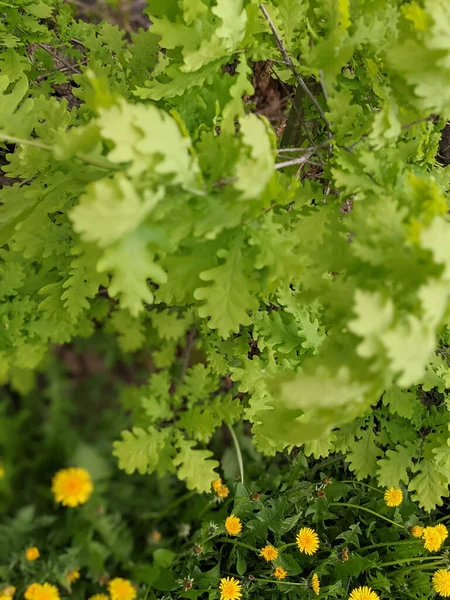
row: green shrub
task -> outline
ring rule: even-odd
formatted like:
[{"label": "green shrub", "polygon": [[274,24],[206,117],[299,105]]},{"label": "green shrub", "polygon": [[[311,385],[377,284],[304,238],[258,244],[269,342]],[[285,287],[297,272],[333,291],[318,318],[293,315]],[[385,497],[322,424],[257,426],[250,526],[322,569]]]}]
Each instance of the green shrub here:
[{"label": "green shrub", "polygon": [[[222,508],[233,502],[254,520],[285,493],[303,494],[302,499],[280,509],[283,519],[308,520],[313,487],[322,483],[306,471],[306,457],[343,461],[333,476],[340,480],[346,464],[355,478],[379,489],[402,486],[407,503],[394,515],[400,527],[409,527],[416,505],[428,512],[443,505],[449,494],[450,466],[448,387],[450,263],[449,184],[442,133],[450,114],[450,14],[446,0],[319,0],[152,0],[147,11],[152,27],[137,31],[77,20],[71,6],[58,0],[10,0],[0,3],[0,290],[0,383],[7,385],[0,420],[0,449],[4,471],[2,504],[16,519],[5,525],[8,539],[28,530],[43,510],[43,528],[54,522],[49,505],[51,476],[65,465],[87,466],[94,480],[94,496],[102,493],[92,469],[115,482],[103,489],[119,516],[95,529],[96,512],[80,512],[80,521],[58,523],[51,547],[56,557],[38,576],[59,578],[77,562],[62,552],[86,553],[89,572],[101,571],[110,559],[150,590],[173,591],[175,576],[187,577],[196,559],[195,589],[182,591],[187,599],[218,585],[219,575],[250,573],[262,561],[233,548],[225,570],[211,563],[230,545],[226,540],[195,557],[170,542],[148,568],[131,548],[140,527],[133,521],[143,508],[133,489],[141,485],[156,503],[178,502],[185,481],[189,492],[207,493],[234,451],[222,441],[228,435],[242,463],[241,446],[258,468],[279,471],[276,485],[262,485],[256,468],[245,489],[232,489]],[[373,520],[358,522],[351,511],[331,511],[341,528],[320,538],[330,545],[313,569],[299,563],[307,575],[325,576],[328,593],[343,599],[359,574],[327,566],[337,537],[359,526],[365,547],[385,540]],[[89,363],[100,356],[100,371],[67,400],[64,373],[73,355],[55,361],[55,344],[64,355],[69,344]],[[392,569],[396,597],[429,597],[429,581],[422,572]],[[258,104],[262,85],[279,85],[291,111],[268,121]],[[39,438],[29,440],[37,461],[28,466],[16,435],[29,430],[37,420],[45,422]],[[288,452],[300,450],[305,490],[281,466]],[[352,487],[344,492],[347,504],[359,502],[378,513],[378,491],[363,496]],[[203,544],[205,498],[195,496],[195,543]],[[2,573],[22,573],[24,536],[19,537],[14,561]],[[101,416],[79,433],[80,402],[90,416],[95,405]],[[254,549],[265,542],[246,523],[241,538]],[[253,487],[269,490],[265,506],[248,502]],[[325,511],[317,523],[328,520],[328,492],[311,505]],[[367,581],[378,591],[390,593],[389,584],[371,574]],[[132,518],[123,543],[121,524],[128,501]],[[120,468],[133,477],[111,475],[111,448]],[[154,586],[161,573],[172,579],[166,590]],[[394,562],[386,548],[373,561]],[[270,531],[282,545],[281,527]],[[299,582],[288,594],[305,593]],[[262,83],[261,64],[271,73]],[[115,544],[124,545],[123,555],[115,554]],[[26,502],[15,497],[20,484]],[[288,551],[291,567],[299,557]],[[284,594],[286,582],[274,588]]]}]

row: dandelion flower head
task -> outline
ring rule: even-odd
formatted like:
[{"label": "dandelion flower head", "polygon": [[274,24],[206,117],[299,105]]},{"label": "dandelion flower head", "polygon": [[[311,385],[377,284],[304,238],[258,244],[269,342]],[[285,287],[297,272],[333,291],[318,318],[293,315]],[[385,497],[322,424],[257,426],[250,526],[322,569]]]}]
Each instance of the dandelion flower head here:
[{"label": "dandelion flower head", "polygon": [[276,579],[281,580],[285,579],[288,573],[287,572],[284,568],[280,567],[276,567],[274,570],[273,574]]},{"label": "dandelion flower head", "polygon": [[380,600],[378,595],[370,587],[364,586],[356,588],[352,591],[350,595],[349,600]]},{"label": "dandelion flower head", "polygon": [[52,491],[55,497],[56,502],[60,503],[64,506],[74,507],[86,503],[90,496],[93,490],[93,484],[90,474],[85,469],[72,467],[58,471],[54,477],[52,483]]},{"label": "dandelion flower head", "polygon": [[447,539],[448,535],[448,531],[447,527],[444,524],[440,523],[434,526],[434,528],[440,537],[442,541],[442,543]]},{"label": "dandelion flower head", "polygon": [[0,589],[0,600],[11,600],[14,595],[16,591],[16,587],[9,585],[8,585]]},{"label": "dandelion flower head", "polygon": [[414,525],[411,529],[411,533],[413,537],[420,538],[422,537],[424,532],[424,528],[422,526],[418,525]]},{"label": "dandelion flower head", "polygon": [[225,521],[225,528],[226,530],[229,535],[235,536],[241,533],[242,529],[242,523],[240,519],[234,515],[230,515]]},{"label": "dandelion flower head", "polygon": [[313,555],[318,550],[319,546],[319,538],[317,534],[313,529],[309,528],[301,528],[296,537],[296,542],[298,547],[300,551],[308,555]]},{"label": "dandelion flower head", "polygon": [[315,594],[318,595],[319,595],[320,591],[320,583],[318,575],[315,572],[312,576],[311,583],[311,587]]},{"label": "dandelion flower head", "polygon": [[278,551],[274,546],[270,545],[266,545],[266,546],[262,548],[259,555],[264,558],[267,562],[275,560],[278,556]]},{"label": "dandelion flower head", "polygon": [[402,503],[403,499],[403,493],[401,489],[392,487],[385,491],[384,498],[385,502],[388,507],[397,507]]},{"label": "dandelion flower head", "polygon": [[220,580],[219,588],[221,593],[220,600],[238,600],[242,595],[241,588],[241,584],[238,580],[233,577],[227,577]]},{"label": "dandelion flower head", "polygon": [[59,600],[59,594],[58,589],[54,586],[46,582],[42,584],[33,583],[29,586],[25,592],[25,596],[26,600]]},{"label": "dandelion flower head", "polygon": [[115,578],[110,581],[108,588],[112,600],[134,600],[138,596],[135,588],[130,581],[122,578]]},{"label": "dandelion flower head", "polygon": [[434,591],[444,597],[450,597],[450,572],[444,569],[439,569],[433,574],[432,581]]},{"label": "dandelion flower head", "polygon": [[211,484],[214,492],[217,493],[218,490],[222,484],[222,480],[223,479],[219,478],[216,480],[212,481],[212,483]]},{"label": "dandelion flower head", "polygon": [[66,572],[66,579],[69,584],[70,585],[76,581],[80,578],[80,572],[79,568],[74,570],[70,570]]},{"label": "dandelion flower head", "polygon": [[39,558],[40,557],[40,553],[37,547],[30,547],[26,549],[25,554],[27,560],[29,561],[33,561]]},{"label": "dandelion flower head", "polygon": [[98,593],[100,594],[95,594],[91,596],[90,596],[88,600],[109,600],[109,598],[107,594]]},{"label": "dandelion flower head", "polygon": [[225,485],[220,485],[216,491],[216,496],[221,499],[227,498],[229,494],[229,488]]},{"label": "dandelion flower head", "polygon": [[442,532],[434,527],[425,527],[423,533],[424,546],[427,550],[431,552],[435,552],[439,550],[444,540],[443,540],[442,536]]}]

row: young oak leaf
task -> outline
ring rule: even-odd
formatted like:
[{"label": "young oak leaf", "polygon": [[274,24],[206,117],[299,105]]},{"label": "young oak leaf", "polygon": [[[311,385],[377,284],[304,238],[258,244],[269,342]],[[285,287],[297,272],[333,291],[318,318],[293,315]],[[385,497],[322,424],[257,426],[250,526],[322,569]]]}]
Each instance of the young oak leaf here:
[{"label": "young oak leaf", "polygon": [[436,467],[434,461],[428,460],[422,460],[417,468],[418,474],[410,482],[408,488],[412,493],[412,500],[418,501],[420,507],[429,512],[437,506],[441,506],[443,503],[442,497],[449,497],[448,476],[443,474],[443,472]]},{"label": "young oak leaf", "polygon": [[349,452],[347,458],[350,470],[353,471],[358,479],[363,479],[375,473],[378,458],[382,453],[381,449],[375,443],[377,439],[372,426],[371,425],[365,430],[361,431],[361,438],[358,440],[351,443]]},{"label": "young oak leaf", "polygon": [[198,314],[203,318],[209,318],[208,325],[211,329],[217,329],[222,338],[226,338],[232,333],[237,333],[242,325],[250,325],[252,321],[248,312],[257,310],[258,302],[251,288],[251,281],[245,268],[250,271],[251,267],[243,258],[241,250],[242,245],[241,240],[236,240],[229,250],[221,250],[216,254],[221,258],[225,259],[223,263],[217,267],[200,273],[200,277],[203,281],[212,282],[210,286],[197,288],[193,294],[196,299],[205,302],[198,309]]},{"label": "young oak leaf", "polygon": [[139,195],[133,184],[124,173],[117,173],[113,179],[101,179],[90,185],[87,189],[86,194],[81,197],[78,205],[73,208],[70,215],[74,228],[81,236],[84,241],[95,242],[101,247],[105,247],[120,241],[127,234],[137,228],[160,200],[163,195],[161,190],[155,193],[147,190],[143,196]]},{"label": "young oak leaf", "polygon": [[217,461],[211,459],[212,453],[208,450],[193,449],[197,442],[189,440],[179,440],[179,451],[173,460],[174,467],[178,467],[178,475],[179,479],[186,479],[186,484],[188,489],[200,492],[206,492],[210,491],[211,481],[217,479],[217,474],[214,470],[220,465]]},{"label": "young oak leaf", "polygon": [[121,308],[127,308],[134,317],[143,309],[143,303],[153,303],[154,297],[147,280],[150,279],[159,284],[165,283],[167,279],[166,273],[155,261],[155,253],[148,248],[150,234],[145,227],[141,227],[127,235],[114,245],[106,249],[97,264],[97,269],[101,272],[111,273],[111,280],[108,290],[110,297],[119,297]]},{"label": "young oak leaf", "polygon": [[264,120],[259,118],[253,114],[250,114],[240,120],[240,131],[242,138],[243,148],[238,162],[236,168],[236,181],[233,186],[241,192],[241,199],[255,199],[260,197],[274,173],[275,155],[272,149],[271,140],[269,135],[269,131]]},{"label": "young oak leaf", "polygon": [[406,485],[409,481],[408,470],[414,466],[412,460],[414,453],[414,449],[411,445],[405,446],[397,445],[395,450],[387,450],[385,457],[377,462],[378,468],[377,476],[380,487],[397,487],[401,481]]},{"label": "young oak leaf", "polygon": [[242,97],[246,94],[251,96],[255,91],[250,79],[252,72],[246,60],[245,55],[241,55],[239,62],[236,68],[236,75],[235,80],[229,91],[231,99],[225,106],[222,111],[223,118],[221,128],[226,133],[234,134],[235,128],[235,118],[241,118],[245,116],[245,111]]},{"label": "young oak leaf", "polygon": [[114,442],[113,446],[114,448],[113,455],[117,457],[119,461],[119,468],[123,469],[128,474],[138,471],[141,475],[154,472],[158,467],[162,451],[167,444],[170,431],[167,429],[159,431],[153,427],[149,427],[147,431],[141,428],[135,427],[130,431],[122,431],[122,440]]}]

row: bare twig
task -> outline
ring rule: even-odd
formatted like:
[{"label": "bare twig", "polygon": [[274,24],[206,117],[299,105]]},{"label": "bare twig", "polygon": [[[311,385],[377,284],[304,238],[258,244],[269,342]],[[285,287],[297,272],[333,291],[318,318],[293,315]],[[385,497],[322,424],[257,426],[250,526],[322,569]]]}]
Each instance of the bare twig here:
[{"label": "bare twig", "polygon": [[279,153],[283,153],[304,152],[302,153],[314,152],[323,147],[328,145],[330,143],[327,141],[316,145],[308,147],[302,148],[281,148],[277,149],[278,154]]},{"label": "bare twig", "polygon": [[299,85],[310,100],[323,121],[329,133],[332,134],[330,127],[328,120],[327,120],[323,111],[316,99],[311,92],[303,79],[297,71],[283,43],[271,18],[263,4],[260,2],[260,8],[264,16],[268,23],[274,37],[277,45],[287,65],[295,77]]},{"label": "bare twig", "polygon": [[288,66],[286,62],[283,60],[268,58],[266,58],[267,61],[272,62],[279,64],[284,64],[284,65]]},{"label": "bare twig", "polygon": [[180,376],[180,382],[183,382],[186,373],[189,366],[190,362],[191,353],[193,348],[196,335],[195,329],[191,329],[187,337],[184,357],[182,370]]},{"label": "bare twig", "polygon": [[428,117],[420,119],[417,120],[410,123],[406,124],[401,127],[402,130],[408,129],[417,124],[419,124],[423,122],[431,121],[433,120],[433,116],[428,116]]},{"label": "bare twig", "polygon": [[[308,164],[314,166],[322,167],[322,169],[325,165],[325,163],[321,161],[317,161],[309,160],[309,159],[304,161],[303,160],[301,164]],[[289,157],[285,156],[280,155],[279,158],[287,158]],[[295,163],[293,164],[297,164],[299,163]]]},{"label": "bare twig", "polygon": [[[39,75],[36,79],[37,82],[41,81],[52,75],[53,72],[50,72]],[[55,71],[63,73],[73,69],[68,67],[64,67],[60,69],[55,69]],[[83,65],[87,64],[88,60],[89,59],[85,59],[78,64]]]},{"label": "bare twig", "polygon": [[278,170],[287,167],[297,165],[302,165],[311,161],[308,160],[313,152],[308,153],[310,154],[305,154],[304,156],[298,157],[294,159],[279,163],[275,165],[275,169]]},{"label": "bare twig", "polygon": [[[306,137],[311,145],[314,143],[306,123],[303,112],[300,107],[298,107],[296,103],[294,98],[292,106],[305,132]],[[287,88],[286,84],[280,79],[270,63],[267,64],[271,72],[276,78],[280,83],[285,91],[286,91],[287,97],[292,97],[291,92]],[[287,66],[289,66],[283,60],[282,62]]]},{"label": "bare twig", "polygon": [[328,102],[328,93],[327,93],[325,84],[324,79],[323,71],[321,69],[319,73],[320,80],[320,84],[326,101]]},{"label": "bare twig", "polygon": [[81,74],[81,72],[77,67],[73,65],[68,62],[58,54],[44,45],[40,43],[35,44],[49,54],[55,59],[64,64],[67,69],[73,71],[74,73]]}]

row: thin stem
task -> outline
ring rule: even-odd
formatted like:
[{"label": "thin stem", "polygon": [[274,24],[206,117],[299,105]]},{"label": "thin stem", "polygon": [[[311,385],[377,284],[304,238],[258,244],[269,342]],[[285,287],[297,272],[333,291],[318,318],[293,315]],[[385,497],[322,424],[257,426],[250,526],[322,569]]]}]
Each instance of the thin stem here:
[{"label": "thin stem", "polygon": [[185,346],[185,353],[184,357],[182,370],[180,376],[180,382],[183,382],[186,373],[190,363],[190,359],[196,333],[195,329],[191,329],[188,334]]},{"label": "thin stem", "polygon": [[238,540],[236,540],[225,538],[223,538],[216,541],[219,543],[229,543],[234,545],[237,546],[243,547],[247,549],[251,550],[259,554],[260,550],[252,546]]},{"label": "thin stem", "polygon": [[344,456],[340,455],[342,456],[334,457],[330,458],[330,457],[325,459],[319,463],[318,463],[311,469],[310,474],[311,479],[313,479],[318,471],[333,464],[341,461],[344,460]]},{"label": "thin stem", "polygon": [[319,149],[323,147],[328,145],[328,141],[317,145],[309,147],[299,148],[281,148],[277,149],[277,153],[286,153],[301,152],[305,153],[310,152],[314,152]]},{"label": "thin stem", "polygon": [[279,546],[279,550],[281,551],[289,547],[297,546],[297,542],[290,542],[292,543],[283,544]]},{"label": "thin stem", "polygon": [[274,580],[263,578],[256,578],[252,581],[270,583],[286,585],[298,586],[304,588],[305,590],[305,583],[301,583],[288,581],[280,580]]},{"label": "thin stem", "polygon": [[74,73],[81,74],[81,71],[75,66],[66,61],[62,56],[57,54],[52,50],[44,45],[39,43],[35,44],[49,54],[54,58],[64,64],[68,70],[72,70]]},{"label": "thin stem", "polygon": [[441,517],[439,520],[435,521],[436,524],[440,523],[446,520],[450,519],[450,516],[443,516],[445,517]]},{"label": "thin stem", "polygon": [[308,153],[307,153],[303,156],[290,160],[275,164],[275,169],[278,170],[287,167],[295,165],[302,165],[309,162],[310,155],[314,152],[310,152]]},{"label": "thin stem", "polygon": [[[29,140],[0,133],[0,141],[34,147],[52,152],[54,151],[54,147],[42,143],[37,140]],[[121,167],[101,158],[94,158],[81,153],[76,153],[75,157],[84,162],[100,168],[111,170],[119,170]]]},{"label": "thin stem", "polygon": [[[443,561],[442,557],[436,557],[426,556],[424,557],[412,557],[400,559],[393,561],[378,564],[376,567],[377,568],[396,565],[409,562],[415,562],[423,560],[438,561]],[[425,564],[420,566],[426,566]]]},{"label": "thin stem", "polygon": [[77,158],[88,164],[101,168],[109,170],[120,170],[121,167],[110,162],[106,160],[102,160],[101,158],[93,158],[81,153],[76,153],[75,156]]},{"label": "thin stem", "polygon": [[189,499],[197,493],[194,491],[189,491],[175,500],[166,507],[160,512],[150,512],[142,514],[142,518],[161,518],[167,515],[175,508]]},{"label": "thin stem", "polygon": [[260,8],[264,16],[268,23],[274,37],[277,45],[287,65],[295,77],[298,83],[313,104],[321,118],[324,122],[329,133],[331,133],[330,125],[322,109],[303,79],[297,72],[293,63],[283,43],[271,18],[263,4],[260,2]]},{"label": "thin stem", "polygon": [[354,480],[341,480],[343,481],[339,481],[339,483],[360,485],[366,487],[383,495],[383,491],[382,491],[377,488],[366,483]]},{"label": "thin stem", "polygon": [[358,551],[367,550],[375,548],[384,547],[397,546],[411,544],[416,544],[420,543],[420,540],[404,540],[400,541],[384,543],[374,544],[368,546],[364,546],[359,548]]},{"label": "thin stem", "polygon": [[42,143],[36,140],[29,140],[13,136],[7,135],[0,133],[0,141],[17,144],[27,145],[31,147],[34,147],[50,151],[53,151],[53,147]]},{"label": "thin stem", "polygon": [[228,425],[229,430],[235,446],[237,457],[238,462],[240,471],[241,483],[244,484],[244,468],[242,455],[238,439],[232,427]]},{"label": "thin stem", "polygon": [[405,526],[394,521],[374,511],[363,506],[351,504],[352,503],[344,503],[336,502],[334,503],[330,503],[329,506],[339,506],[358,509],[366,512],[386,521],[404,530]]},{"label": "thin stem", "polygon": [[[413,566],[401,572],[407,572],[422,569],[420,570],[429,569],[434,569],[438,566],[440,566],[439,560],[429,565],[425,565],[421,564]],[[442,564],[446,563],[445,559],[442,559]]]}]

